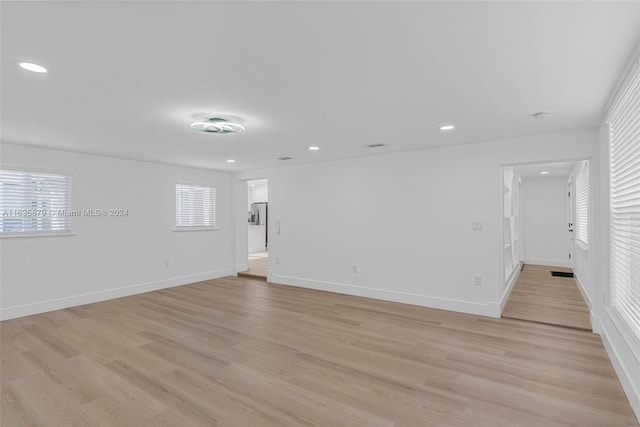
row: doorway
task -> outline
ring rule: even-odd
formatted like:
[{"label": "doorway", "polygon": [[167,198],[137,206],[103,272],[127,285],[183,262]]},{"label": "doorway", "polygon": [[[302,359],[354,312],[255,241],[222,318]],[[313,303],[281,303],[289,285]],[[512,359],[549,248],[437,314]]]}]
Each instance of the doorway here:
[{"label": "doorway", "polygon": [[[503,172],[505,254],[503,260],[505,268],[505,294],[508,298],[501,317],[511,318],[587,330],[591,330],[589,310],[573,277],[573,258],[575,226],[575,177],[587,161],[558,162],[505,166]],[[519,263],[512,261],[518,257]]]},{"label": "doorway", "polygon": [[269,236],[268,232],[269,216],[268,191],[268,179],[260,179],[247,181],[247,189],[248,199],[247,203],[248,251],[248,270],[238,274],[244,276],[248,276],[266,279],[268,268],[268,258]]}]

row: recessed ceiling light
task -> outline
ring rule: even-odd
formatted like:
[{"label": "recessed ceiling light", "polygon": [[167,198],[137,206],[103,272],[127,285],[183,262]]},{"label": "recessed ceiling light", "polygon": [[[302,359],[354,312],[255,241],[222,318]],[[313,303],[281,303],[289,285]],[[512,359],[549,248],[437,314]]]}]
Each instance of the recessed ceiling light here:
[{"label": "recessed ceiling light", "polygon": [[551,112],[547,111],[543,111],[545,112],[539,112],[532,114],[532,117],[536,119],[541,120],[549,119],[551,116]]},{"label": "recessed ceiling light", "polygon": [[234,163],[237,161],[233,159],[229,159],[225,161],[228,163]]},{"label": "recessed ceiling light", "polygon": [[47,71],[48,70],[44,67],[40,65],[33,63],[23,62],[19,62],[18,65],[22,68],[26,70],[38,73],[46,73]]},{"label": "recessed ceiling light", "polygon": [[191,124],[191,128],[198,131],[212,133],[225,134],[234,133],[238,133],[244,131],[245,127],[239,124],[230,122],[224,118],[215,117],[203,122],[195,122]]},{"label": "recessed ceiling light", "polygon": [[456,127],[453,125],[449,124],[447,125],[443,125],[439,127],[439,130],[443,131],[447,131],[452,130]]},{"label": "recessed ceiling light", "polygon": [[318,146],[309,146],[309,148],[307,148],[311,151],[316,151],[320,149]]},{"label": "recessed ceiling light", "polygon": [[550,173],[547,171],[541,171],[540,174],[542,175],[546,175]]}]

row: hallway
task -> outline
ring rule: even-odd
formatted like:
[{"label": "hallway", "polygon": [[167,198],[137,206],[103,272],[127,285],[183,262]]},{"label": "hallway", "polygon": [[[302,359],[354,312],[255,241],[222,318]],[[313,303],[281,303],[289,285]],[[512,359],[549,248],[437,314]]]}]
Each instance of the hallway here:
[{"label": "hallway", "polygon": [[542,266],[536,265],[524,265],[503,312],[501,317],[530,321],[591,331],[589,310],[573,278],[551,276],[551,271],[572,272],[567,268]]}]

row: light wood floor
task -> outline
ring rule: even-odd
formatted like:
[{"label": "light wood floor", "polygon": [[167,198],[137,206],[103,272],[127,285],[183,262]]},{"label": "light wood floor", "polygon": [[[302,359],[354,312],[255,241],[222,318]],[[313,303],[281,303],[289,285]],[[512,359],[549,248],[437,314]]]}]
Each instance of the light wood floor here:
[{"label": "light wood floor", "polygon": [[551,276],[551,271],[559,271],[572,272],[568,268],[531,265],[525,265],[511,293],[502,315],[504,317],[545,323],[582,329],[591,330],[589,309],[584,300],[573,278]]},{"label": "light wood floor", "polygon": [[240,273],[241,276],[248,277],[266,278],[268,269],[268,252],[260,252],[262,253],[250,254],[248,260],[248,270]]},{"label": "light wood floor", "polygon": [[516,320],[489,318],[271,284],[262,281],[236,277],[198,283],[9,321],[1,322],[1,426],[217,426],[518,426],[610,426],[638,425],[598,336],[588,332]]}]

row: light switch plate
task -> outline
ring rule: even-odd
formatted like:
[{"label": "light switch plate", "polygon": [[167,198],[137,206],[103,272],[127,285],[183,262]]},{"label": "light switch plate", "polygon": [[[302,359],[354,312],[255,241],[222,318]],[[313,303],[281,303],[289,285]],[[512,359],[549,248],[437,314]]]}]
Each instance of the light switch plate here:
[{"label": "light switch plate", "polygon": [[474,221],[473,223],[472,221],[472,231],[483,231],[483,223],[478,221]]}]

